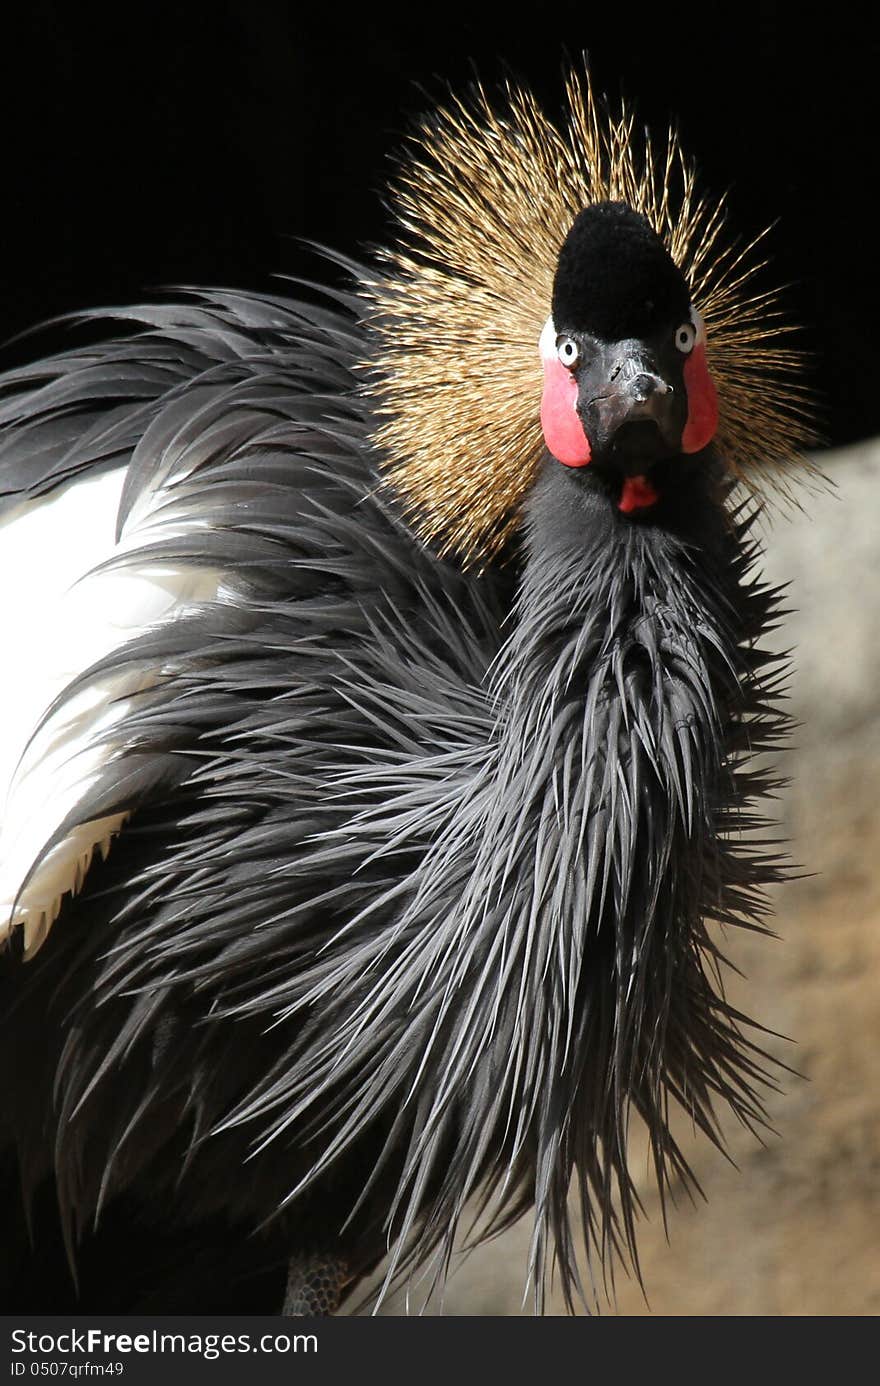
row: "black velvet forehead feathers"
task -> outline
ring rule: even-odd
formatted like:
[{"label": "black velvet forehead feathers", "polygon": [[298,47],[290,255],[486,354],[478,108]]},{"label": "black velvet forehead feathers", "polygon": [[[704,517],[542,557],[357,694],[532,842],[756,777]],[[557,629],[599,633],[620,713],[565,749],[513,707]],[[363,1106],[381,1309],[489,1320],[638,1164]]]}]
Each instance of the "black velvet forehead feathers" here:
[{"label": "black velvet forehead feathers", "polygon": [[581,211],[573,222],[559,254],[552,299],[553,320],[557,331],[584,331],[608,341],[648,337],[668,326],[674,327],[689,317],[690,299],[686,279],[647,220],[623,202],[598,202]]}]

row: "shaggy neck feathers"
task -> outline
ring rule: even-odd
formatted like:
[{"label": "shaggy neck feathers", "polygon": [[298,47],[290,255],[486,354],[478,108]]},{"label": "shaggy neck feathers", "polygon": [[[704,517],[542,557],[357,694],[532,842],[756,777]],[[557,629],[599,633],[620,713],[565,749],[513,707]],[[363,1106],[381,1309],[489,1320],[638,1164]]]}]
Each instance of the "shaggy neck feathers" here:
[{"label": "shaggy neck feathers", "polygon": [[[508,1017],[510,1109],[531,1114],[537,1216],[532,1270],[539,1281],[543,1241],[555,1242],[564,1260],[572,1248],[566,1200],[573,1172],[585,1192],[584,1226],[598,1222],[601,1243],[625,1245],[634,1258],[635,1199],[626,1165],[626,1136],[631,1109],[646,1121],[662,1191],[671,1175],[690,1178],[668,1125],[668,1098],[677,1097],[702,1130],[713,1131],[712,1096],[723,1095],[746,1123],[760,1123],[755,1053],[708,977],[715,946],[703,920],[748,923],[759,914],[761,887],[777,877],[777,865],[733,846],[727,831],[762,785],[740,761],[745,738],[755,751],[774,741],[783,720],[767,708],[755,674],[754,640],[769,620],[775,597],[746,576],[753,558],[743,525],[725,513],[711,468],[692,487],[672,529],[629,524],[605,496],[551,462],[527,504],[527,558],[513,633],[495,672],[501,740],[473,878],[486,881],[492,857],[499,861],[493,925],[505,932],[505,952],[521,959],[518,1000]],[[578,1283],[573,1260],[562,1272],[567,1290]]]},{"label": "shaggy neck feathers", "polygon": [[[509,634],[488,677],[491,718],[458,763],[450,746],[444,811],[436,804],[427,850],[400,893],[406,900],[394,926],[353,956],[372,973],[358,1013],[342,1027],[346,1051],[370,1058],[352,1067],[351,1093],[366,1110],[386,1102],[390,1077],[407,1103],[395,1126],[407,1131],[388,1231],[418,1261],[440,1246],[442,1265],[467,1199],[479,1195],[491,1231],[535,1205],[530,1274],[540,1309],[549,1247],[555,1248],[570,1303],[582,1294],[568,1200],[573,1175],[581,1192],[583,1234],[602,1257],[612,1246],[635,1262],[636,1195],[627,1167],[627,1132],[632,1111],[647,1125],[660,1188],[690,1173],[670,1131],[670,1098],[715,1140],[713,1101],[723,1097],[746,1123],[760,1124],[761,1062],[714,980],[720,954],[704,920],[753,924],[761,913],[761,887],[777,878],[777,864],[727,836],[766,783],[742,761],[744,752],[771,745],[784,723],[766,704],[762,660],[751,647],[773,611],[775,597],[752,580],[748,525],[726,514],[710,464],[677,508],[674,528],[628,524],[599,488],[583,487],[550,463],[527,504],[526,562]],[[410,1016],[405,1029],[367,1051],[367,1038],[404,1009]],[[385,807],[370,832],[379,844],[387,838]],[[400,1251],[389,1272],[403,1271],[410,1259]]]}]

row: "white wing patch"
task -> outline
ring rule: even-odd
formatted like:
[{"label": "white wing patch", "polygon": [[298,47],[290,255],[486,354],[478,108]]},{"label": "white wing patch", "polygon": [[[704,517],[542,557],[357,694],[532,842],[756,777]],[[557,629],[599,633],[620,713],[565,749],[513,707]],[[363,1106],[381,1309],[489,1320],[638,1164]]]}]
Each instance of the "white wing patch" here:
[{"label": "white wing patch", "polygon": [[45,498],[24,502],[0,523],[0,941],[19,925],[23,928],[24,958],[31,958],[43,943],[67,893],[79,890],[97,849],[105,855],[125,820],[124,813],[82,824],[44,854],[44,849],[114,755],[113,730],[123,722],[135,695],[152,681],[144,672],[93,677],[46,719],[49,708],[70,683],[100,659],[149,628],[221,595],[222,575],[209,569],[175,568],[152,557],[117,571],[93,572],[110,558],[172,536],[187,526],[181,514],[178,526],[166,492],[158,490],[150,507],[131,517],[119,545],[114,539],[124,467],[98,476],[72,482]]}]

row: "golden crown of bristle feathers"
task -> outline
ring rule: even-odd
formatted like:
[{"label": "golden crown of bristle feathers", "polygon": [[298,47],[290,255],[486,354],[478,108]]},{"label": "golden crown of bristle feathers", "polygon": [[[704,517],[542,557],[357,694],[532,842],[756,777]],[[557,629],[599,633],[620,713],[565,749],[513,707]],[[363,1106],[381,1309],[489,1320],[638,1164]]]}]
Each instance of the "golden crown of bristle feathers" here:
[{"label": "golden crown of bristle feathers", "polygon": [[549,314],[558,251],[578,211],[597,200],[623,200],[650,220],[684,274],[707,330],[707,355],[719,396],[718,449],[732,471],[755,489],[768,476],[785,491],[784,469],[811,440],[807,393],[795,377],[803,355],[786,343],[776,292],[750,290],[750,283],[764,262],[754,253],[762,235],[744,247],[724,241],[725,204],[697,193],[694,171],[672,130],[658,146],[625,109],[616,117],[593,97],[588,73],[575,73],[567,80],[567,129],[561,133],[526,90],[507,86],[503,111],[495,111],[482,88],[430,116],[414,137],[414,156],[401,170],[390,192],[401,235],[398,245],[384,254],[379,273],[363,281],[367,317],[378,337],[371,388],[378,412],[377,442],[383,452],[385,472],[420,534],[444,553],[455,551],[466,563],[482,562],[498,551],[516,524],[519,507],[545,452],[539,417],[542,385],[538,338]]}]

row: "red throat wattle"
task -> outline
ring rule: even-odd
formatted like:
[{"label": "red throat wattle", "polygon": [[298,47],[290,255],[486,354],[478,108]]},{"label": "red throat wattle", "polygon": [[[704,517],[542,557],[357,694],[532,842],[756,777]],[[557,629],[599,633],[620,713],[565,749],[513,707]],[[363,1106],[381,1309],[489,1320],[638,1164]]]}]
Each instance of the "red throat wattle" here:
[{"label": "red throat wattle", "polygon": [[622,512],[628,514],[640,509],[647,508],[655,504],[659,498],[658,493],[643,475],[627,477],[624,481],[618,506]]}]

